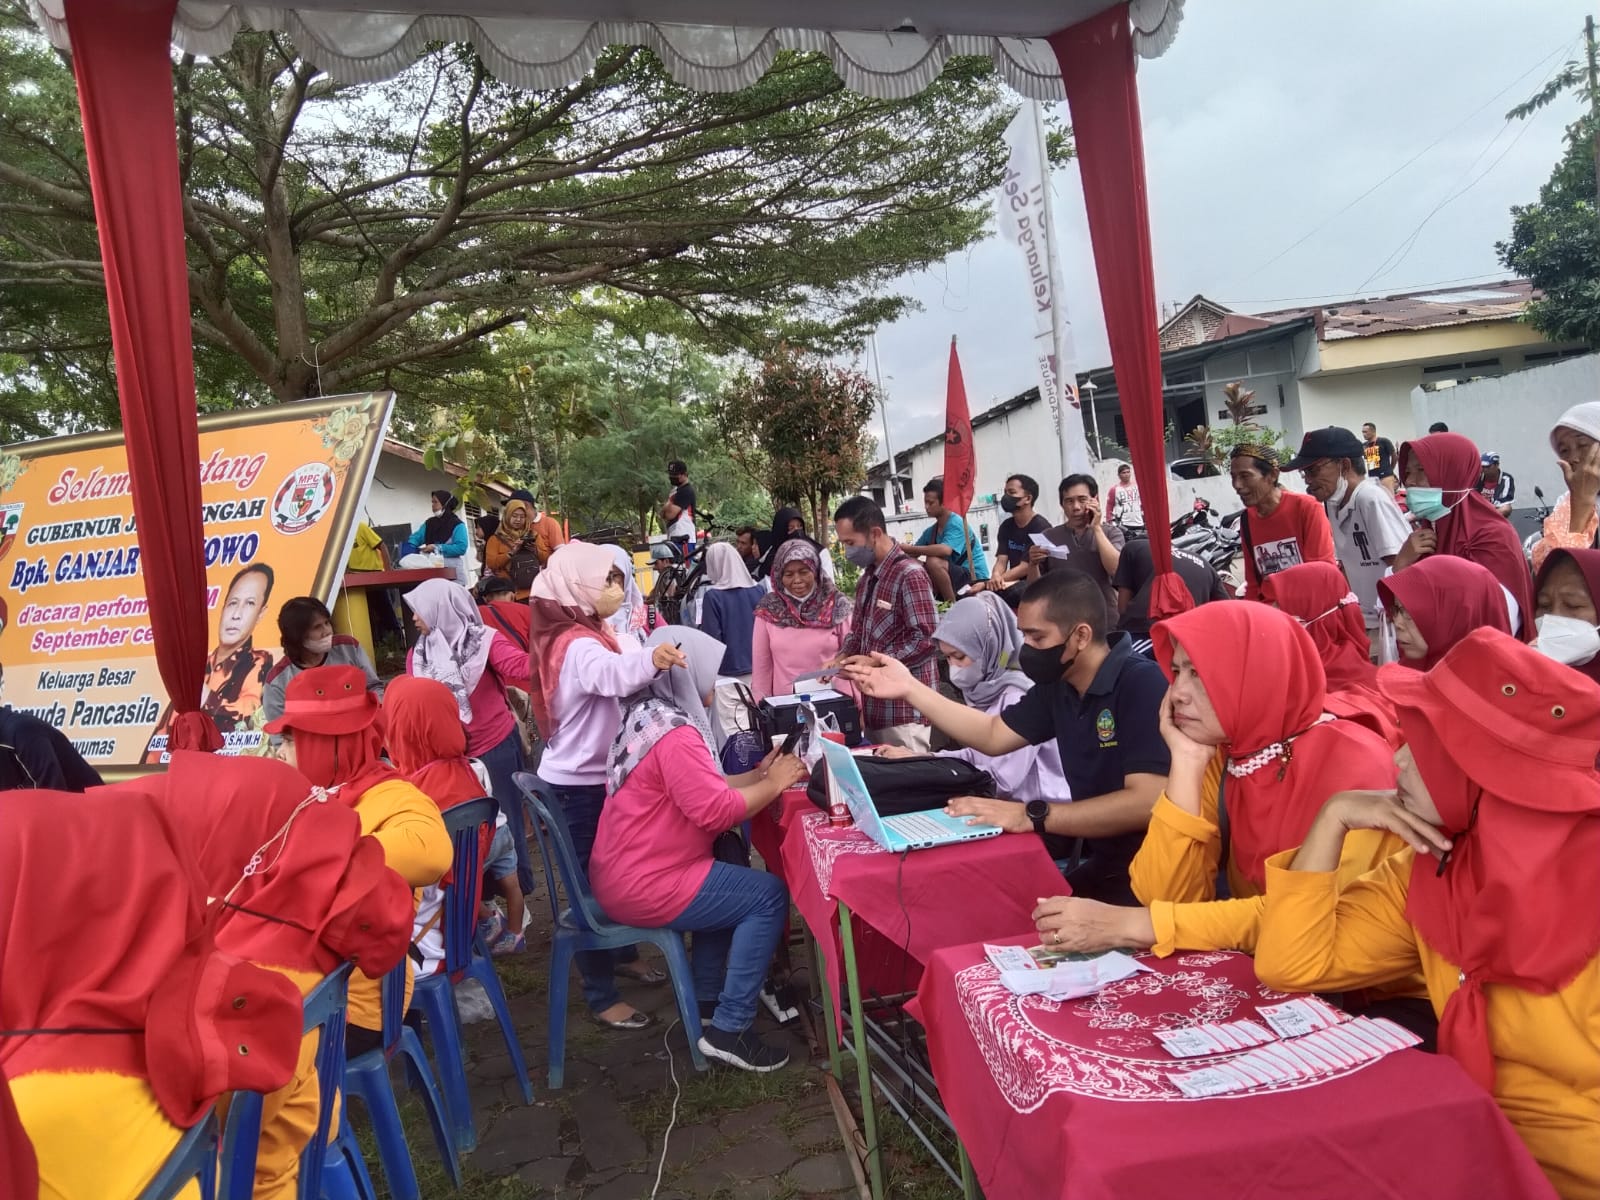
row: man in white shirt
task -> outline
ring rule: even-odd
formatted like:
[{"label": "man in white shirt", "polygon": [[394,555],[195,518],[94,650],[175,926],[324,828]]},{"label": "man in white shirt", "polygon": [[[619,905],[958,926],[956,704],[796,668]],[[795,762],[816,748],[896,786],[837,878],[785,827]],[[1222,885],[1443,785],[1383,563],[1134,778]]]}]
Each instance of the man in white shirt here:
[{"label": "man in white shirt", "polygon": [[1412,530],[1409,522],[1386,487],[1368,475],[1364,442],[1351,431],[1334,426],[1307,432],[1298,453],[1283,469],[1301,470],[1308,495],[1324,503],[1333,533],[1336,555],[1361,606],[1374,658],[1377,650],[1382,607],[1377,588],[1378,581],[1389,573],[1394,559]]}]

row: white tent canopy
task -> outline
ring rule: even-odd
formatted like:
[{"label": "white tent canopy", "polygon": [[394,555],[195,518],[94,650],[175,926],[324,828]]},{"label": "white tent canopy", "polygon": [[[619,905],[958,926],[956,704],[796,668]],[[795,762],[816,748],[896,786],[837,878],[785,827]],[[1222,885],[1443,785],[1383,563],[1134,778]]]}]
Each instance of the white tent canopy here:
[{"label": "white tent canopy", "polygon": [[[929,86],[951,56],[988,56],[1008,85],[1023,96],[1046,101],[1065,98],[1057,60],[1043,37],[1110,7],[1106,0],[1012,0],[1005,4],[981,4],[966,0],[376,0],[303,0],[292,7],[179,0],[172,36],[174,46],[203,57],[225,53],[240,29],[273,30],[289,35],[301,53],[337,79],[354,82],[390,77],[414,63],[431,41],[472,43],[493,75],[508,83],[533,90],[563,86],[584,75],[607,45],[643,45],[655,52],[678,83],[703,91],[737,91],[758,81],[780,49],[826,53],[846,86],[864,95],[905,99]],[[1131,0],[1130,13],[1135,49],[1146,58],[1162,54],[1176,34],[1185,0]],[[55,46],[69,47],[63,0],[29,0],[35,17]]]}]

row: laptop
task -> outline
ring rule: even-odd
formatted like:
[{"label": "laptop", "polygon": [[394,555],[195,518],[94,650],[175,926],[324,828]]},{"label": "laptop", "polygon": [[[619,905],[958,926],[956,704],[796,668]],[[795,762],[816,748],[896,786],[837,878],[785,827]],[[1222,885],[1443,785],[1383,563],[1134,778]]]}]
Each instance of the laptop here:
[{"label": "laptop", "polygon": [[999,836],[1003,831],[997,827],[967,824],[967,818],[953,817],[940,810],[880,817],[853,755],[846,747],[824,739],[821,744],[827,768],[827,781],[830,804],[842,796],[856,825],[875,843],[886,850],[896,853]]}]

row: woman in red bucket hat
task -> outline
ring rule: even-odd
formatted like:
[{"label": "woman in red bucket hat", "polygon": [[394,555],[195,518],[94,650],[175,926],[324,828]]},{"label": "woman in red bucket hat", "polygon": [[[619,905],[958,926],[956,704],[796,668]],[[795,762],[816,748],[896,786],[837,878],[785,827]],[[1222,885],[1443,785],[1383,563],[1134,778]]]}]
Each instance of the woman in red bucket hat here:
[{"label": "woman in red bucket hat", "polygon": [[[285,757],[315,785],[337,790],[355,810],[363,834],[371,836],[382,846],[386,863],[415,890],[437,883],[451,866],[453,849],[437,805],[382,758],[383,732],[380,700],[366,689],[364,672],[353,666],[326,666],[301,672],[286,689],[284,715],[264,726],[267,732],[283,736]],[[377,1045],[381,1034],[380,979],[358,970],[351,976],[348,1041],[353,1055]]]},{"label": "woman in red bucket hat", "polygon": [[[166,814],[144,792],[107,788],[86,795],[27,790],[8,793],[0,829],[0,1026],[0,1196],[97,1200],[137,1196],[159,1169],[182,1135],[216,1100],[237,1088],[266,1091],[282,1087],[293,1075],[301,1040],[300,995],[292,981],[217,948],[218,906],[207,903],[214,891]],[[100,898],[88,916],[59,902],[64,894]],[[225,891],[243,882],[236,869]]]},{"label": "woman in red bucket hat", "polygon": [[[1600,1198],[1600,842],[1600,686],[1500,632],[1479,628],[1425,674],[1395,666],[1382,669],[1379,681],[1397,709],[1407,744],[1397,755],[1400,772],[1397,792],[1344,792],[1328,799],[1300,850],[1268,860],[1266,909],[1256,959],[1257,974],[1268,987],[1342,991],[1421,970],[1440,1023],[1438,1044],[1492,1094],[1563,1198]],[[1334,872],[1346,834],[1373,828],[1397,833],[1411,845],[1340,893]]]}]

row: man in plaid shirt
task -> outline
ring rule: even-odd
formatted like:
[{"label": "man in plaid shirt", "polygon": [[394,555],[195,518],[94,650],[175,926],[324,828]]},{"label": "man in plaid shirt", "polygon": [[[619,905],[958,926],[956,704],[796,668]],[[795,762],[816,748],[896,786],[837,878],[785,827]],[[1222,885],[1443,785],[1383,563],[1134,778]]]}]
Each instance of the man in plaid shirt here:
[{"label": "man in plaid shirt", "polygon": [[[933,638],[937,617],[929,575],[887,533],[883,511],[871,500],[858,496],[844,502],[834,514],[835,529],[848,559],[863,570],[857,589],[852,627],[834,664],[876,651],[903,662],[916,679],[933,688],[937,683],[936,649]],[[931,728],[917,710],[903,700],[888,700],[862,695],[862,723],[868,739],[878,744],[900,746],[919,754],[930,752]]]}]

